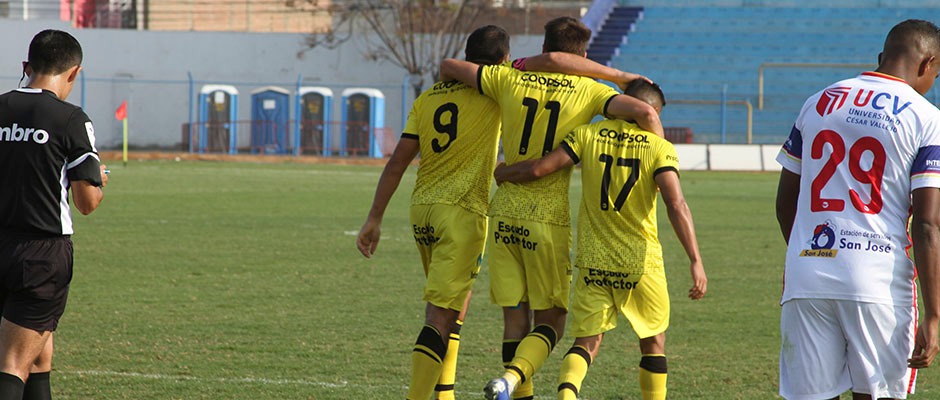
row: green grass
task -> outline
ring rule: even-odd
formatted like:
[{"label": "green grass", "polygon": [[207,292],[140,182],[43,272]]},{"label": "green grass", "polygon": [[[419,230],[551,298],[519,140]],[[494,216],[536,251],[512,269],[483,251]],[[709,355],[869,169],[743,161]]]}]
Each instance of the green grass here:
[{"label": "green grass", "polygon": [[[411,347],[423,322],[423,276],[407,220],[413,170],[406,176],[386,215],[377,256],[367,261],[355,250],[354,237],[366,214],[381,167],[153,161],[132,163],[125,168],[114,162],[105,201],[91,217],[76,216],[75,274],[68,308],[56,336],[53,389],[58,399],[404,399],[409,381]],[[709,279],[709,294],[695,303],[684,296],[691,283],[685,257],[664,215],[660,218],[673,310],[667,342],[670,399],[776,399],[779,300],[784,247],[772,213],[776,174],[684,172],[683,186],[694,216]],[[462,337],[457,389],[459,398],[478,398],[483,383],[501,373],[500,350],[502,322],[499,309],[489,303],[487,266],[483,268]],[[636,339],[625,320],[606,337],[599,356],[585,380],[582,395],[586,399],[638,399]],[[559,364],[572,339],[565,336],[536,379],[539,399],[553,399]],[[922,372],[917,398],[940,398],[935,371]],[[573,210],[577,209],[578,174],[572,184]]]}]

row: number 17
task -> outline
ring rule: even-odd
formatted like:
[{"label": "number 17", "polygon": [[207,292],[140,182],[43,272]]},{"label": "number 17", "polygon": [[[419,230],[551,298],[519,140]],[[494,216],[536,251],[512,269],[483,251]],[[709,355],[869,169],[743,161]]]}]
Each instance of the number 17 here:
[{"label": "number 17", "polygon": [[[620,211],[633,187],[639,178],[639,172],[640,160],[635,158],[627,159],[618,157],[615,164],[620,167],[630,167],[631,169],[629,176],[619,193],[614,203],[614,211]],[[600,206],[602,210],[609,210],[609,189],[611,178],[611,171],[614,161],[613,156],[608,154],[600,154],[599,161],[605,163],[603,175],[600,190]]]}]

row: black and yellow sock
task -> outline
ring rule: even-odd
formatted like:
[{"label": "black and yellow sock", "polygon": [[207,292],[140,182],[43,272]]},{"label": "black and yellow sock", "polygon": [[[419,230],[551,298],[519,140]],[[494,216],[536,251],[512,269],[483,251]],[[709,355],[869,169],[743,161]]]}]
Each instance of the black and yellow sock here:
[{"label": "black and yellow sock", "polygon": [[1,372],[0,373],[0,400],[20,400],[23,398],[24,382],[17,376]]},{"label": "black and yellow sock", "polygon": [[[504,339],[502,347],[502,355],[503,365],[506,369],[509,367],[521,341],[520,339]],[[513,399],[518,400],[532,400],[534,395],[534,389],[531,379],[517,384],[513,392]]]},{"label": "black and yellow sock", "polygon": [[520,342],[513,358],[507,369],[506,375],[511,375],[517,378],[518,382],[523,383],[530,381],[532,377],[540,368],[552,351],[557,341],[557,333],[550,325],[538,325]]},{"label": "black and yellow sock", "polygon": [[445,356],[443,360],[442,371],[435,390],[437,400],[455,400],[454,394],[457,362],[460,340],[460,329],[464,321],[457,320],[455,326],[450,334]]},{"label": "black and yellow sock", "polygon": [[424,400],[430,398],[441,374],[443,360],[446,352],[446,346],[438,330],[429,325],[425,325],[419,334],[412,353],[412,377],[407,398],[411,400]]},{"label": "black and yellow sock", "polygon": [[51,400],[50,372],[44,372],[40,373],[31,373],[25,383],[22,400]]},{"label": "black and yellow sock", "polygon": [[665,400],[667,391],[667,362],[666,357],[662,354],[644,354],[641,359],[640,364],[639,381],[643,400]]},{"label": "black and yellow sock", "polygon": [[559,378],[558,394],[557,400],[577,400],[580,388],[592,360],[589,352],[585,347],[576,345],[571,347],[565,356],[563,360]]}]

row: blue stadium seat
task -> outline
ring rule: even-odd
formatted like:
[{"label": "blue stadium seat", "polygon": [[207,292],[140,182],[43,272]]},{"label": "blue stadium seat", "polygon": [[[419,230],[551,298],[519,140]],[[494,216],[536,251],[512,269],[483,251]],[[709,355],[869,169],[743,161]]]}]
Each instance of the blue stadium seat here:
[{"label": "blue stadium seat", "polygon": [[608,64],[611,58],[618,53],[617,48],[626,42],[627,34],[634,29],[636,21],[642,18],[643,12],[643,8],[639,7],[614,7],[592,41],[588,49],[588,58],[593,60],[602,64]]},{"label": "blue stadium seat", "polygon": [[[721,137],[721,106],[712,104],[683,104],[689,101],[720,101],[723,91],[728,101],[749,101],[753,106],[753,142],[758,143],[782,143],[806,98],[830,84],[873,68],[887,31],[899,21],[909,18],[940,20],[940,8],[881,8],[705,7],[647,7],[638,12],[624,36],[602,37],[605,27],[599,32],[591,48],[604,51],[610,66],[647,75],[661,85],[670,104],[663,113],[663,125],[691,127],[695,142],[718,141]],[[746,107],[730,104],[725,110],[725,141],[734,142],[746,138]],[[764,109],[758,110],[759,91],[758,72],[763,64]],[[936,103],[940,95],[933,89],[926,97]],[[619,18],[611,18],[611,26],[623,27],[624,22]],[[825,64],[829,66],[794,66],[798,64]],[[789,66],[767,66],[768,63],[785,63]],[[836,68],[831,64],[854,64]]]}]

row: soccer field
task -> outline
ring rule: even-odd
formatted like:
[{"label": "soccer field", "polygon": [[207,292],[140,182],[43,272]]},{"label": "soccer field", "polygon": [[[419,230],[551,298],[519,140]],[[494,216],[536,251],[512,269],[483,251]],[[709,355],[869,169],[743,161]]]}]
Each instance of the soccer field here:
[{"label": "soccer field", "polygon": [[[114,161],[104,203],[91,217],[76,215],[75,272],[68,308],[56,336],[53,390],[58,399],[402,399],[410,376],[410,352],[423,322],[422,272],[407,218],[414,168],[409,171],[388,209],[377,254],[369,261],[355,250],[354,239],[370,205],[381,167],[316,165],[149,161],[130,163],[126,168]],[[690,302],[685,295],[691,285],[686,258],[660,206],[660,225],[673,308],[667,342],[670,399],[775,399],[776,395],[779,305],[784,247],[773,214],[777,174],[683,172],[682,185],[694,216],[709,282],[709,293],[702,301]],[[462,335],[457,382],[457,398],[479,398],[485,381],[500,374],[501,313],[488,299],[488,267],[484,264]],[[623,320],[619,328],[606,336],[600,356],[591,367],[581,393],[584,399],[640,399],[637,380],[638,348],[630,327]],[[565,336],[535,379],[537,399],[554,399],[559,362],[573,340]],[[940,380],[934,370],[923,370],[914,399],[940,399]],[[577,171],[572,182],[572,210],[577,210],[580,186]]]}]

